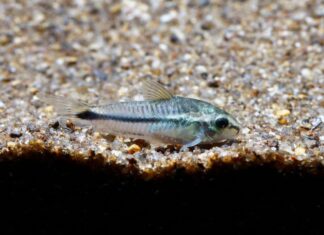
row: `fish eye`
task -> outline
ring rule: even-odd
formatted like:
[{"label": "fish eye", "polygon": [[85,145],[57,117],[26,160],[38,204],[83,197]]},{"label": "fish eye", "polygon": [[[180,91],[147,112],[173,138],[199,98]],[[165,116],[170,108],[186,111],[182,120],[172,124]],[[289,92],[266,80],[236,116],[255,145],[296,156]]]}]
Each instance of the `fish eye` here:
[{"label": "fish eye", "polygon": [[227,118],[223,117],[218,119],[215,121],[215,124],[218,129],[219,128],[226,128],[229,124],[229,120]]}]

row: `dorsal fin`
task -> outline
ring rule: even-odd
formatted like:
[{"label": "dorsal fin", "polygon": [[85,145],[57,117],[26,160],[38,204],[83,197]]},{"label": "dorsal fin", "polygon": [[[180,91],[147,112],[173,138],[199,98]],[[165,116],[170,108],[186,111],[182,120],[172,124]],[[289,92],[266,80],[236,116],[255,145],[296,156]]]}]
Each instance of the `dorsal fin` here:
[{"label": "dorsal fin", "polygon": [[171,99],[173,96],[170,92],[159,83],[155,81],[150,79],[147,79],[143,81],[143,93],[145,100],[164,100]]}]

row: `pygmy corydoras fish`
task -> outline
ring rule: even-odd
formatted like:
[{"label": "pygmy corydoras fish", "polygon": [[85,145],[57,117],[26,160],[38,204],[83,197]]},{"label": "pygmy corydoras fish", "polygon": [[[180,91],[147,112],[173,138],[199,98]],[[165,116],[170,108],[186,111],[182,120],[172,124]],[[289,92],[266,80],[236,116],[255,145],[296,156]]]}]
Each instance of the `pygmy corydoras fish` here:
[{"label": "pygmy corydoras fish", "polygon": [[99,131],[106,132],[112,134],[147,140],[148,142],[182,145],[182,150],[200,144],[211,144],[234,138],[238,133],[240,129],[238,123],[233,116],[221,109],[214,106],[207,102],[195,99],[182,97],[173,95],[159,83],[152,80],[145,80],[143,83],[143,93],[145,100],[141,101],[120,102],[103,105],[95,106],[62,97],[50,96],[44,97],[44,101],[54,106],[59,115],[74,119],[88,122],[92,126]]}]

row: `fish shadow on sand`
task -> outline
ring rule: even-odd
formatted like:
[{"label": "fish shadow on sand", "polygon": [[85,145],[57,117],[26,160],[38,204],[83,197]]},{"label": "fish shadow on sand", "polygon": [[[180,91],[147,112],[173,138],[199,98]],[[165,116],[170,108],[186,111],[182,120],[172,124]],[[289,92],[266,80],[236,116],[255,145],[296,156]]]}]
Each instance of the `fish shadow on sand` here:
[{"label": "fish shadow on sand", "polygon": [[[241,142],[240,140],[228,140],[220,143],[208,144],[200,144],[196,146],[190,147],[186,150],[191,152],[198,146],[200,149],[205,150],[209,150],[215,147],[221,147],[227,145],[237,144]],[[155,148],[156,151],[158,152],[165,153],[169,152],[170,153],[177,152],[181,152],[181,145],[168,145],[166,146],[160,146]],[[146,145],[149,146],[149,145],[150,144]]]}]

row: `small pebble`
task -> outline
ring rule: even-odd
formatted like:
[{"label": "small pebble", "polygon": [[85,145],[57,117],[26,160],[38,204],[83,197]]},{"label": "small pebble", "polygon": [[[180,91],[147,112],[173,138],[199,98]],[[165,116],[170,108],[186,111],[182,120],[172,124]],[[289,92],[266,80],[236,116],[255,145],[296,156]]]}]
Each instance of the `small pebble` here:
[{"label": "small pebble", "polygon": [[278,120],[278,123],[281,125],[287,125],[289,123],[288,119],[284,117],[280,117]]},{"label": "small pebble", "polygon": [[141,151],[141,147],[140,146],[136,144],[132,144],[127,150],[127,151],[129,154],[133,154],[137,152]]},{"label": "small pebble", "polygon": [[215,88],[221,87],[220,86],[220,82],[216,80],[211,80],[213,81],[208,81],[208,84],[207,82],[208,87]]},{"label": "small pebble", "polygon": [[205,7],[209,5],[210,4],[210,0],[199,0],[198,2],[200,7]]},{"label": "small pebble", "polygon": [[14,129],[16,130],[12,130],[9,135],[11,138],[18,138],[22,136],[22,134],[20,130]]},{"label": "small pebble", "polygon": [[316,118],[312,120],[312,130],[314,130],[318,128],[318,126],[319,128],[322,123],[323,125],[323,120],[322,122],[321,118]]},{"label": "small pebble", "polygon": [[290,111],[286,109],[282,109],[284,110],[280,110],[276,111],[275,115],[280,118],[283,117],[290,115]]},{"label": "small pebble", "polygon": [[120,3],[115,3],[117,4],[113,4],[109,9],[110,13],[115,14],[119,14],[121,12],[122,8],[122,4]]},{"label": "small pebble", "polygon": [[12,37],[11,36],[6,34],[2,34],[1,36],[0,34],[0,44],[1,46],[5,46],[11,42],[12,41]]},{"label": "small pebble", "polygon": [[304,142],[305,144],[308,148],[312,148],[317,146],[317,141],[312,139],[305,139]]},{"label": "small pebble", "polygon": [[5,108],[5,104],[0,100],[0,108]]},{"label": "small pebble", "polygon": [[304,78],[308,78],[308,79],[312,78],[312,74],[311,70],[310,70],[306,68],[305,68],[301,70],[301,73]]},{"label": "small pebble", "polygon": [[44,108],[44,112],[47,113],[53,113],[54,109],[53,106],[48,106]]},{"label": "small pebble", "polygon": [[102,137],[102,135],[98,132],[94,132],[93,134],[94,138],[96,138],[97,139]]},{"label": "small pebble", "polygon": [[39,129],[36,125],[32,123],[28,123],[27,126],[27,130],[31,132],[39,131]]},{"label": "small pebble", "polygon": [[29,92],[34,95],[38,93],[38,89],[33,87],[29,89]]},{"label": "small pebble", "polygon": [[160,19],[161,23],[168,23],[174,20],[178,15],[176,11],[170,11],[170,12],[161,16]]},{"label": "small pebble", "polygon": [[49,126],[55,129],[58,129],[60,124],[59,123],[58,121],[53,121],[55,122],[51,122],[50,121]]},{"label": "small pebble", "polygon": [[170,41],[173,43],[181,43],[185,42],[186,38],[186,36],[183,31],[178,28],[173,28],[171,31]]},{"label": "small pebble", "polygon": [[73,131],[76,130],[76,126],[75,125],[72,121],[68,119],[66,122],[66,127]]},{"label": "small pebble", "polygon": [[298,156],[304,155],[306,153],[306,149],[302,147],[297,147],[295,150],[295,154]]},{"label": "small pebble", "polygon": [[309,120],[310,119],[305,119],[303,120],[302,121],[300,127],[304,129],[308,130],[312,129],[312,125]]},{"label": "small pebble", "polygon": [[170,38],[170,42],[174,43],[178,43],[180,41],[176,34],[171,34]]},{"label": "small pebble", "polygon": [[242,128],[242,132],[241,130],[242,134],[249,134],[250,133],[250,129],[246,127]]},{"label": "small pebble", "polygon": [[207,74],[207,68],[206,67],[202,65],[199,65],[195,67],[195,71],[199,74]]},{"label": "small pebble", "polygon": [[108,79],[108,75],[103,71],[99,69],[95,69],[93,73],[95,77],[99,79],[101,81],[107,81]]},{"label": "small pebble", "polygon": [[64,59],[64,63],[69,66],[74,65],[77,63],[78,59],[77,57],[65,57]]},{"label": "small pebble", "polygon": [[10,141],[8,142],[7,143],[7,147],[12,148],[16,147],[17,144],[14,142]]},{"label": "small pebble", "polygon": [[213,22],[207,21],[206,21],[202,23],[201,28],[204,30],[211,30],[214,26]]}]

